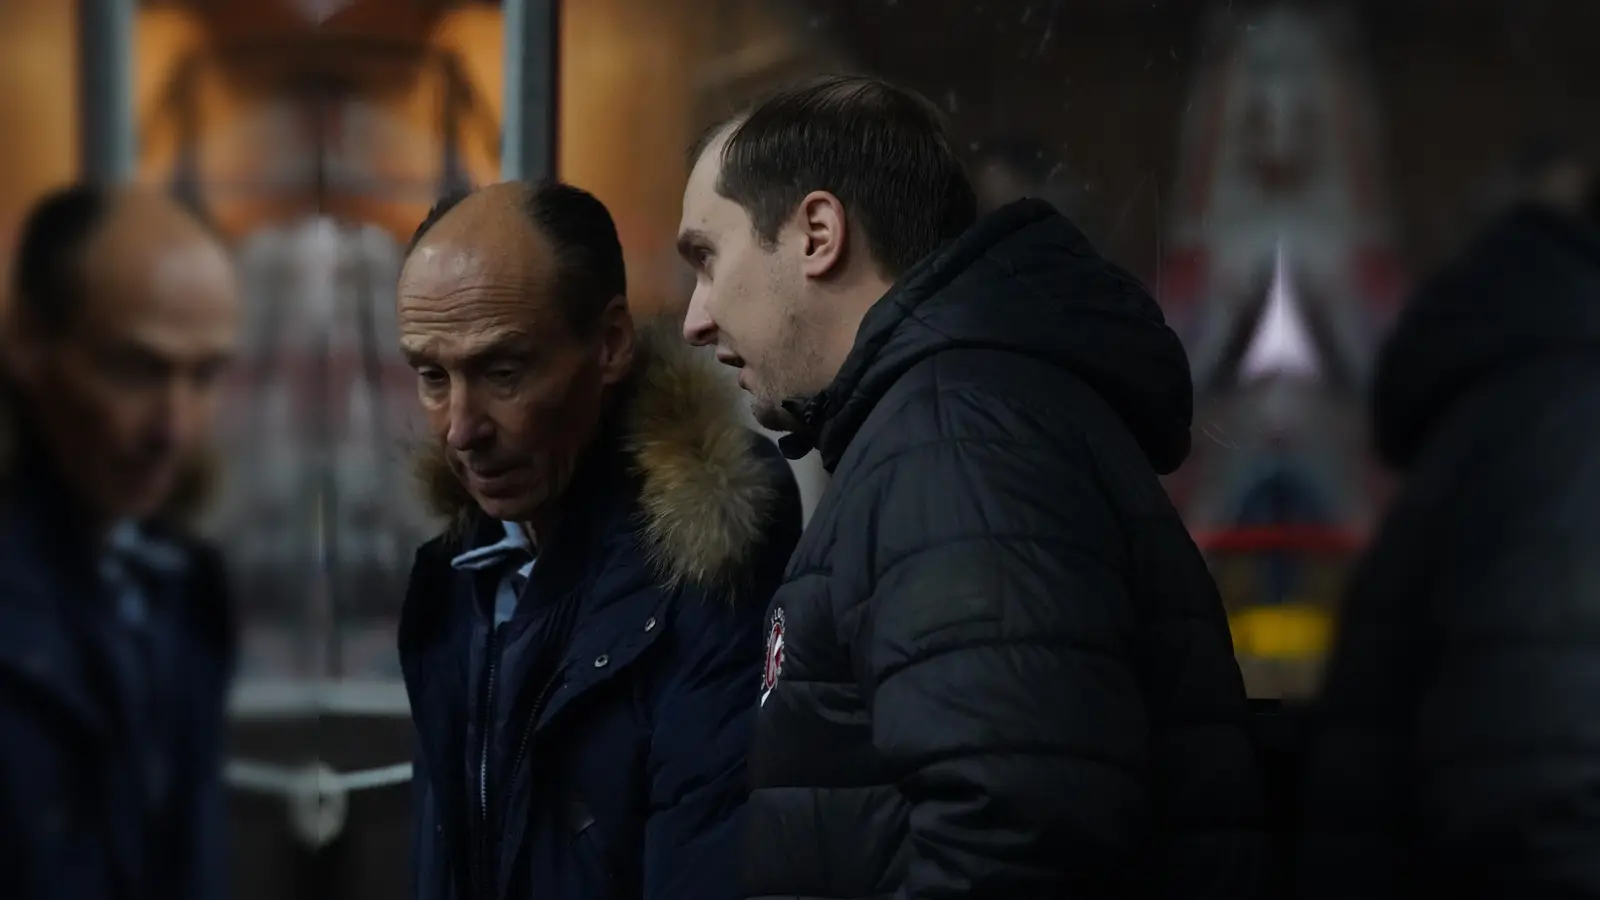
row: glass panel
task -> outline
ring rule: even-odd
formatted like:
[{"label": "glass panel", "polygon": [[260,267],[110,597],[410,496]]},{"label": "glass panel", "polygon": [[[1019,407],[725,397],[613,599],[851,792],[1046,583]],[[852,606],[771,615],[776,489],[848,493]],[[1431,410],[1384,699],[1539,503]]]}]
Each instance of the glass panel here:
[{"label": "glass panel", "polygon": [[244,359],[233,374],[220,444],[230,463],[210,526],[226,547],[240,595],[243,628],[242,695],[248,708],[263,696],[290,697],[284,682],[388,684],[359,695],[385,710],[397,707],[399,673],[394,632],[412,552],[438,528],[421,510],[410,482],[408,457],[421,433],[412,375],[395,352],[394,292],[403,241],[440,192],[473,181],[471,166],[484,167],[484,154],[463,151],[486,136],[454,58],[352,43],[336,74],[284,63],[284,48],[268,43],[197,56],[177,75],[166,115],[180,136],[156,176],[176,182],[235,240],[248,311]]}]

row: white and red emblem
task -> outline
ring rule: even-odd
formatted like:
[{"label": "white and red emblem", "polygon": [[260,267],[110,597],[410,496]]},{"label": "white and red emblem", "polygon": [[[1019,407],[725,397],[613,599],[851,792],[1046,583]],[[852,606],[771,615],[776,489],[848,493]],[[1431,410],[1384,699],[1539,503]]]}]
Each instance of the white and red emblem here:
[{"label": "white and red emblem", "polygon": [[779,679],[783,667],[785,648],[784,642],[785,622],[785,615],[782,607],[776,607],[772,613],[767,636],[765,663],[763,668],[760,703],[762,706]]}]

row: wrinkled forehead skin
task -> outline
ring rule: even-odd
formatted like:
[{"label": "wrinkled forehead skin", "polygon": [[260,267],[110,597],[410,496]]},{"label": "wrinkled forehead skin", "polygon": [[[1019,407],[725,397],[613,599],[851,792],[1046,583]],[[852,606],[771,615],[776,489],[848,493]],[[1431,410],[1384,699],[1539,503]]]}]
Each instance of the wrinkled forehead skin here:
[{"label": "wrinkled forehead skin", "polygon": [[406,261],[400,277],[398,302],[402,349],[408,354],[448,366],[455,358],[469,355],[482,346],[516,338],[551,337],[559,327],[558,312],[550,301],[556,261],[548,241],[531,222],[525,210],[527,187],[517,184],[501,184],[482,189],[462,201],[430,229]]}]

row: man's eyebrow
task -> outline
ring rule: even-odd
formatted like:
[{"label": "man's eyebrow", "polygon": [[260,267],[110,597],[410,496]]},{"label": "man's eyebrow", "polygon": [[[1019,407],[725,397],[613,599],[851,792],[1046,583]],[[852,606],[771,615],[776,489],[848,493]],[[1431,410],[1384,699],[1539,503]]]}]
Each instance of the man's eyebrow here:
[{"label": "man's eyebrow", "polygon": [[434,353],[433,342],[403,342],[400,347],[401,354],[408,364],[417,365],[430,361]]},{"label": "man's eyebrow", "polygon": [[[478,361],[500,357],[521,355],[529,352],[533,344],[532,336],[523,332],[510,332],[501,334],[488,341],[467,346],[458,355],[462,361]],[[436,342],[431,341],[401,344],[401,352],[408,363],[414,366],[435,363],[438,355]]]},{"label": "man's eyebrow", "polygon": [[533,342],[532,336],[521,332],[512,332],[499,335],[493,339],[482,343],[468,346],[461,355],[468,359],[477,360],[525,354],[532,348]]}]

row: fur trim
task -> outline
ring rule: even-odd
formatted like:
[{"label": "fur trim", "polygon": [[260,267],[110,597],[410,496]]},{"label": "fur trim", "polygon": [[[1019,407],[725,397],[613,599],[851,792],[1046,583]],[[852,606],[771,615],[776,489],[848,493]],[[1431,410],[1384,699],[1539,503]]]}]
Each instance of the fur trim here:
[{"label": "fur trim", "polygon": [[[726,582],[737,577],[761,539],[778,494],[772,470],[757,454],[753,443],[758,437],[741,423],[739,392],[715,367],[716,363],[683,343],[673,330],[663,326],[640,326],[635,365],[620,412],[623,446],[642,485],[638,502],[643,515],[637,531],[648,559],[667,584]],[[450,521],[453,534],[459,534],[476,505],[450,467],[442,447],[433,442],[421,449],[415,463],[415,474],[431,512]]]}]

